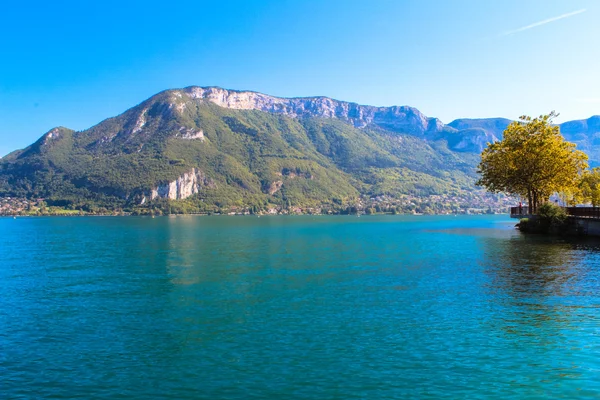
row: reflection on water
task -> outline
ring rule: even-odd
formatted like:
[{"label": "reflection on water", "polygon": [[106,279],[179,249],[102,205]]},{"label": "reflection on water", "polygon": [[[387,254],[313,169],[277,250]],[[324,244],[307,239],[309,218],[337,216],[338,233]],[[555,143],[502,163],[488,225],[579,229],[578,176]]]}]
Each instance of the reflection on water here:
[{"label": "reflection on water", "polygon": [[513,222],[501,217],[326,217],[214,218],[189,216],[157,218],[85,218],[0,220],[0,388],[11,397],[155,398],[202,399],[240,398],[307,399],[369,398],[486,398],[593,397],[599,394],[600,247],[595,241],[573,242],[541,236],[524,236],[512,229]]},{"label": "reflection on water", "polygon": [[578,269],[578,263],[568,243],[559,243],[548,241],[547,239],[537,240],[533,238],[516,237],[506,240],[487,240],[484,252],[486,256],[485,261],[489,267],[493,280],[493,286],[503,289],[513,297],[524,299],[539,296],[558,296],[567,288],[565,284],[572,279],[577,279]]},{"label": "reflection on water", "polygon": [[600,247],[596,241],[591,241],[580,243],[550,237],[519,235],[504,239],[489,238],[483,241],[485,258],[482,262],[486,265],[492,281],[491,286],[502,291],[513,298],[525,302],[536,299],[550,301],[557,297],[562,297],[561,302],[570,302],[589,294],[594,294],[598,288],[596,276],[600,258]]},{"label": "reflection on water", "polygon": [[484,257],[481,261],[490,280],[487,286],[494,303],[496,317],[491,324],[492,329],[498,328],[515,341],[521,354],[529,352],[538,353],[544,356],[533,366],[542,370],[547,381],[556,383],[567,377],[584,382],[590,378],[590,373],[597,370],[597,364],[590,370],[588,350],[595,344],[599,323],[599,287],[600,247],[597,240],[580,241],[543,236],[535,236],[518,234],[505,239],[487,238],[482,241]]}]

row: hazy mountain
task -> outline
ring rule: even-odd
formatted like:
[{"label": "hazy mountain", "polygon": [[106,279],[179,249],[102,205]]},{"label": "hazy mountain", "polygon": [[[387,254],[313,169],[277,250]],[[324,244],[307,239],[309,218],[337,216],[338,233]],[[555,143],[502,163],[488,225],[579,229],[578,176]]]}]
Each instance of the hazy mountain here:
[{"label": "hazy mountain", "polygon": [[590,157],[590,164],[595,167],[600,165],[600,116],[597,115],[585,120],[577,120],[566,122],[560,125],[561,132],[566,139],[567,140],[576,143],[578,148],[579,149],[587,153]]},{"label": "hazy mountain", "polygon": [[448,125],[458,131],[470,129],[480,129],[498,138],[502,138],[502,133],[512,121],[505,118],[485,118],[481,119],[457,119],[449,123]]},{"label": "hazy mountain", "polygon": [[[0,160],[0,195],[41,197],[68,202],[88,201],[108,205],[144,204],[161,199],[181,200],[186,199],[217,207],[250,205],[265,206],[269,204],[306,205],[339,204],[360,194],[396,196],[400,194],[426,195],[469,193],[473,188],[479,153],[486,143],[498,139],[509,121],[505,119],[456,120],[447,125],[409,106],[375,107],[340,101],[324,97],[280,98],[254,92],[195,87],[163,91],[116,117],[107,119],[87,130],[76,132],[63,127],[50,130],[28,148],[14,152]],[[572,125],[572,132],[583,142],[588,132],[597,133],[597,117]]]}]

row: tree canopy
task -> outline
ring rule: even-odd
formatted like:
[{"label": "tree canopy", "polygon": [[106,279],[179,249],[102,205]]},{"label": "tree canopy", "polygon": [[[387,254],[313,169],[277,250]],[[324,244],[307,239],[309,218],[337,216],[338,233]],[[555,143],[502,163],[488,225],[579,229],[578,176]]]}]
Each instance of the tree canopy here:
[{"label": "tree canopy", "polygon": [[530,212],[535,213],[539,205],[546,201],[553,193],[578,190],[580,176],[587,167],[587,154],[577,150],[575,144],[565,141],[558,126],[553,125],[552,120],[559,114],[552,113],[535,118],[527,116],[521,116],[518,121],[512,122],[503,133],[503,139],[494,143],[489,143],[482,153],[478,171],[480,178],[477,183],[492,192],[503,192],[528,198]]},{"label": "tree canopy", "polygon": [[582,176],[580,182],[579,186],[581,198],[584,202],[589,202],[595,207],[600,205],[600,168],[594,168],[589,171],[585,171]]}]

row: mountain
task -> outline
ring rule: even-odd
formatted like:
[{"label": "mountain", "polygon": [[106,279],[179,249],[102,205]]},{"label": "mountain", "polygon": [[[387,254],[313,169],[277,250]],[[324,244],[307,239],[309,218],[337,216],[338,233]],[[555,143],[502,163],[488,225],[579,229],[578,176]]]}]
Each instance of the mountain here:
[{"label": "mountain", "polygon": [[449,135],[448,141],[451,148],[456,151],[463,151],[480,153],[487,144],[487,143],[494,142],[502,138],[502,133],[512,121],[504,118],[489,118],[485,119],[456,119],[447,125],[454,129],[453,135]]},{"label": "mountain", "polygon": [[561,132],[566,140],[576,143],[578,149],[587,153],[590,158],[590,166],[595,167],[600,166],[600,115],[597,115],[585,120],[578,120],[566,122],[560,125]]},{"label": "mountain", "polygon": [[[117,116],[103,121],[89,129],[78,132],[62,127],[52,129],[29,147],[14,152],[0,159],[0,197],[46,198],[53,203],[73,207],[95,207],[120,208],[147,207],[153,204],[174,204],[188,210],[215,210],[250,207],[264,210],[274,205],[282,207],[343,207],[359,198],[398,199],[404,196],[406,207],[415,205],[411,199],[439,196],[456,201],[456,195],[466,200],[481,195],[474,191],[475,169],[481,149],[490,141],[497,140],[509,121],[504,119],[457,120],[447,125],[408,106],[376,107],[340,101],[325,97],[279,98],[255,92],[230,90],[214,87],[190,87],[162,92]],[[586,129],[594,129],[594,121],[587,121]]]},{"label": "mountain", "polygon": [[[468,149],[468,151],[481,152],[487,143],[501,139],[503,132],[512,121],[504,118],[488,118],[484,119],[458,119],[446,125],[455,129],[457,133],[455,140],[464,141],[473,136],[471,146],[451,143],[451,147],[458,152],[462,148]],[[590,165],[594,167],[600,165],[600,116],[597,115],[585,120],[577,120],[565,122],[559,125],[562,134],[566,140],[577,144],[577,148],[585,152],[590,158]]]}]

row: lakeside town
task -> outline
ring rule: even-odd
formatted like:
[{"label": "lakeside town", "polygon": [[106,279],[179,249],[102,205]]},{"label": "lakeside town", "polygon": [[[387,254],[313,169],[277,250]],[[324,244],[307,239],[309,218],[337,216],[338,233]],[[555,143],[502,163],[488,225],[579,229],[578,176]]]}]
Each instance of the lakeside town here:
[{"label": "lakeside town", "polygon": [[[188,214],[237,215],[300,215],[367,214],[411,214],[416,215],[457,214],[493,214],[506,213],[510,206],[515,204],[515,198],[501,194],[491,194],[480,191],[475,191],[470,193],[458,194],[447,194],[424,196],[402,195],[394,197],[384,195],[360,198],[347,204],[336,206],[307,207],[293,206],[271,205],[261,210],[254,207],[239,207],[233,206],[212,211],[192,212]],[[82,215],[146,215],[183,214],[177,211],[166,212],[159,208],[148,207],[131,211],[125,211],[120,209],[110,210],[104,208],[88,209],[72,209],[48,205],[45,199],[29,199],[10,197],[0,198],[0,216]]]}]

